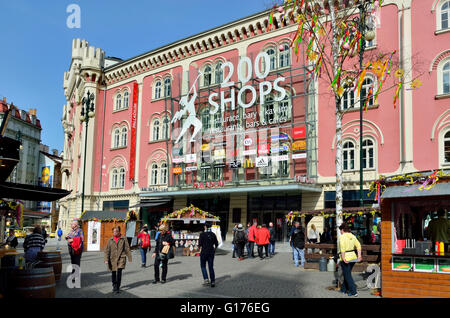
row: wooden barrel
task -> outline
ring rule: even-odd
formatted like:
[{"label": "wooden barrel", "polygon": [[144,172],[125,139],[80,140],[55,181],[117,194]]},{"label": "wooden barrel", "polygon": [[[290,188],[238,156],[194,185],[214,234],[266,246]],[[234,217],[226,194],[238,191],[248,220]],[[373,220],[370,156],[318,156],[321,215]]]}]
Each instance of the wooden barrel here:
[{"label": "wooden barrel", "polygon": [[59,281],[61,277],[62,267],[62,262],[61,255],[59,251],[42,251],[37,254],[40,263],[35,267],[39,268],[48,267],[53,267],[56,282],[57,281]]},{"label": "wooden barrel", "polygon": [[56,285],[54,276],[53,267],[46,267],[44,268],[35,268],[27,270],[14,270],[13,275],[14,296],[24,298],[55,298]]}]

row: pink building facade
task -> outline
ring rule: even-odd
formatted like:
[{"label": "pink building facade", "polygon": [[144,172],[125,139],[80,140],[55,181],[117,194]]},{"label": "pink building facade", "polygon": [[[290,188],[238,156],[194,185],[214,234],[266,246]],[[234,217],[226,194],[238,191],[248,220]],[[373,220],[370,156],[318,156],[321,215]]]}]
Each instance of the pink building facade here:
[{"label": "pink building facade", "polygon": [[[293,210],[310,210],[333,206],[336,143],[335,106],[327,84],[323,80],[313,81],[308,77],[303,54],[295,56],[290,48],[290,42],[297,29],[294,20],[282,22],[277,12],[273,29],[268,32],[268,12],[263,12],[176,42],[124,61],[106,57],[104,51],[90,46],[86,41],[74,40],[71,65],[63,80],[67,101],[62,120],[65,131],[64,172],[63,187],[74,191],[62,201],[60,218],[68,220],[81,214],[81,189],[83,180],[84,144],[87,138],[85,182],[85,210],[136,209],[144,222],[154,225],[162,215],[192,203],[221,217],[222,233],[229,233],[234,223],[246,223],[256,219],[262,223],[275,222],[280,240],[285,236],[284,215]],[[393,107],[394,88],[383,93],[363,114],[363,147],[359,143],[359,99],[347,96],[346,113],[343,120],[344,144],[344,188],[347,207],[352,205],[359,188],[359,150],[364,152],[364,188],[368,194],[369,184],[380,175],[390,175],[449,167],[450,119],[449,89],[450,59],[450,30],[448,22],[450,1],[427,1],[387,0],[381,11],[381,26],[376,31],[376,38],[365,51],[365,61],[380,53],[396,51],[407,81],[419,77],[424,84],[414,91],[405,84],[397,107]],[[95,116],[90,120],[87,133],[79,119],[82,99],[89,91],[95,94]],[[188,128],[184,135],[178,140],[185,124]],[[394,85],[388,81],[384,87]],[[376,80],[368,73],[369,80]]]}]

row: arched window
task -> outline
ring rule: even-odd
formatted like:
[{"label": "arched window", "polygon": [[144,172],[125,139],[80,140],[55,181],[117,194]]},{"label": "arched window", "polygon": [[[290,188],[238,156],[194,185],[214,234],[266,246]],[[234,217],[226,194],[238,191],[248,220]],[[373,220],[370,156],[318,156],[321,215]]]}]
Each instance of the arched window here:
[{"label": "arched window", "polygon": [[155,185],[158,184],[158,167],[156,163],[152,165],[151,172],[151,185]]},{"label": "arched window", "polygon": [[445,133],[444,138],[444,163],[450,163],[450,131],[449,131]]},{"label": "arched window", "polygon": [[264,106],[263,109],[263,117],[266,123],[266,124],[270,124],[273,121],[274,117],[274,103],[273,96],[269,95],[265,100]]},{"label": "arched window", "polygon": [[[370,89],[372,86],[372,92],[374,91],[373,79],[369,77],[366,77],[363,82],[360,94],[361,101],[362,99],[365,104],[365,100],[367,97]],[[372,93],[372,96],[370,98],[367,105],[372,106],[374,101],[374,96],[373,98],[374,93]]]},{"label": "arched window", "polygon": [[162,135],[162,139],[167,140],[165,139],[169,139],[169,131],[170,123],[168,118],[166,115],[163,120]]},{"label": "arched window", "polygon": [[444,30],[449,28],[449,24],[450,8],[450,1],[447,1],[442,4],[440,12],[441,20],[441,29]]},{"label": "arched window", "polygon": [[127,91],[124,92],[123,104],[123,108],[128,108],[129,106],[129,92]]},{"label": "arched window", "polygon": [[443,90],[443,94],[450,94],[450,61],[448,61],[448,62],[444,64],[442,72]]},{"label": "arched window", "polygon": [[171,80],[170,78],[166,78],[164,81],[164,96],[166,97],[170,97],[171,95]]},{"label": "arched window", "polygon": [[126,147],[127,145],[127,129],[128,128],[124,127],[122,129],[121,141],[121,145],[122,147]]},{"label": "arched window", "polygon": [[363,162],[362,160],[363,168],[364,169],[373,169],[374,167],[374,145],[372,140],[368,139],[367,139],[363,141],[362,148]]},{"label": "arched window", "polygon": [[223,79],[223,72],[221,68],[222,64],[222,62],[218,62],[215,66],[215,84],[218,84],[222,83]]},{"label": "arched window", "polygon": [[125,170],[124,168],[120,168],[119,175],[119,188],[124,188],[125,182]]},{"label": "arched window", "polygon": [[112,179],[111,188],[117,188],[118,184],[118,173],[117,169],[113,169],[112,174]]},{"label": "arched window", "polygon": [[344,143],[343,148],[343,171],[350,171],[354,170],[355,152],[355,146],[353,142],[349,141]]},{"label": "arched window", "polygon": [[282,44],[283,48],[283,49],[279,54],[279,64],[280,68],[289,66],[290,64],[290,50],[289,45],[285,44]]},{"label": "arched window", "polygon": [[113,148],[118,148],[120,144],[120,131],[117,127],[114,131],[114,141]]},{"label": "arched window", "polygon": [[269,56],[270,60],[270,71],[272,71],[276,69],[276,52],[274,48],[268,48],[266,51],[266,52]]},{"label": "arched window", "polygon": [[161,85],[162,87],[161,81],[158,80],[155,84],[155,92],[154,99],[158,99],[161,98]]},{"label": "arched window", "polygon": [[292,113],[291,100],[287,93],[285,97],[285,98],[279,102],[278,113],[278,115],[280,122],[290,121]]},{"label": "arched window", "polygon": [[167,184],[168,180],[168,167],[166,163],[162,163],[161,166],[161,173],[160,171],[161,178],[160,183],[163,184]]},{"label": "arched window", "polygon": [[209,130],[211,127],[210,119],[209,108],[206,108],[202,111],[201,116],[202,126],[202,130],[205,131]]},{"label": "arched window", "polygon": [[204,68],[203,79],[203,86],[207,86],[211,85],[212,76],[211,72],[212,73],[211,67],[212,66],[208,65]]},{"label": "arched window", "polygon": [[121,108],[122,102],[122,98],[121,94],[117,94],[116,98],[115,109],[116,110],[120,110]]},{"label": "arched window", "polygon": [[152,137],[152,141],[156,141],[160,139],[160,123],[158,119],[157,119],[153,121]]}]

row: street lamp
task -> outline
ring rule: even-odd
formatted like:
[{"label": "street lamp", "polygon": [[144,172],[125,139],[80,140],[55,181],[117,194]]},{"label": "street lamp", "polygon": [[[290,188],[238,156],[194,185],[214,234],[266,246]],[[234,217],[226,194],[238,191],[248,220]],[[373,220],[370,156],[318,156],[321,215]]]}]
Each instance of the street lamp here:
[{"label": "street lamp", "polygon": [[87,98],[83,97],[82,102],[80,121],[86,123],[85,136],[84,166],[83,172],[82,193],[82,202],[81,213],[83,213],[84,209],[85,184],[86,159],[87,148],[87,144],[88,126],[89,118],[93,118],[95,114],[94,111],[94,106],[93,99],[94,101],[94,96],[93,92],[92,95],[88,90],[87,94]]},{"label": "street lamp", "polygon": [[[371,5],[369,1],[360,2],[358,7],[360,15],[352,20],[358,25],[359,31],[362,37],[362,39],[359,51],[359,55],[360,69],[364,68],[363,67],[363,59],[364,53],[366,46],[366,41],[372,41],[375,37],[375,31],[372,22],[367,24],[366,23],[366,13],[369,12]],[[360,98],[360,206],[363,207],[363,109],[367,95],[368,94],[364,94],[363,98]]]}]

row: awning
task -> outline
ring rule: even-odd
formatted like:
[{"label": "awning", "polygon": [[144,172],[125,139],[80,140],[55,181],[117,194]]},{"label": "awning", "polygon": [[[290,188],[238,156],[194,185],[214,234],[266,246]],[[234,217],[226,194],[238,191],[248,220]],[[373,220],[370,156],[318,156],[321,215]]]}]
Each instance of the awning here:
[{"label": "awning", "polygon": [[130,207],[130,208],[147,207],[151,207],[163,205],[168,203],[172,201],[172,199],[170,198],[155,198],[148,200],[144,200],[140,202],[140,203]]},{"label": "awning", "polygon": [[405,186],[392,186],[387,188],[383,193],[381,197],[383,199],[399,198],[418,197],[441,196],[450,196],[450,183],[448,182],[436,183],[432,188],[428,190],[424,189],[425,190],[419,190],[419,185],[417,184]]},{"label": "awning", "polygon": [[38,186],[24,184],[20,184],[7,182],[0,182],[0,197],[4,198],[20,200],[39,201],[55,201],[67,196],[71,192],[62,189],[50,188]]},{"label": "awning", "polygon": [[297,191],[299,192],[303,191],[320,193],[322,191],[321,187],[312,186],[296,184],[288,184],[286,185],[276,185],[264,186],[260,185],[256,186],[241,186],[220,188],[208,189],[196,189],[188,190],[170,191],[162,193],[141,193],[140,196],[143,197],[159,197],[163,196],[167,197],[182,196],[198,195],[217,194],[240,193],[263,192]]}]

